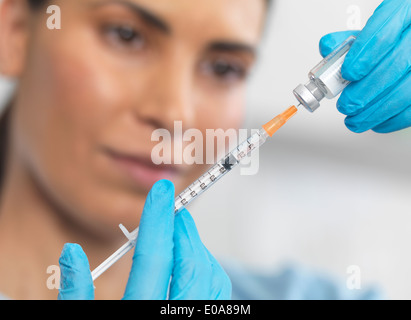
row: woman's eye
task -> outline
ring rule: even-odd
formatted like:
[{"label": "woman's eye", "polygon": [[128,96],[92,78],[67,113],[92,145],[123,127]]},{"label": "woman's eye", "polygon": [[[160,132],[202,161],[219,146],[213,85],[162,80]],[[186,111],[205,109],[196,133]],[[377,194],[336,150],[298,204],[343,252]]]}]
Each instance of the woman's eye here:
[{"label": "woman's eye", "polygon": [[203,68],[206,68],[206,71],[211,74],[219,80],[228,81],[242,80],[246,77],[247,73],[246,69],[241,65],[237,63],[228,62],[228,61],[220,59],[216,59],[218,60],[211,61],[207,63],[203,64]]},{"label": "woman's eye", "polygon": [[110,42],[114,45],[133,50],[138,50],[143,48],[145,42],[143,36],[136,30],[132,27],[128,26],[114,25],[104,27],[104,32]]}]

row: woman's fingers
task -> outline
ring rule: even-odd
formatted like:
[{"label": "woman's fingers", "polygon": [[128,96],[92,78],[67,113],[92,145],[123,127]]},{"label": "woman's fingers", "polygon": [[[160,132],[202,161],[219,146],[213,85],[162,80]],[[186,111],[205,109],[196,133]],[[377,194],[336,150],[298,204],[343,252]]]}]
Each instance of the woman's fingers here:
[{"label": "woman's fingers", "polygon": [[[343,92],[337,103],[338,110],[342,113],[349,116],[354,116],[369,108],[374,108],[377,101],[382,100],[384,96],[389,95],[409,72],[411,69],[411,56],[410,52],[411,44],[411,27],[403,35],[395,48],[365,77],[360,81],[351,83]],[[397,93],[405,97],[411,90],[410,89]]]},{"label": "woman's fingers", "polygon": [[86,255],[80,246],[76,244],[66,244],[64,247],[61,255],[59,261],[61,273],[61,278],[58,299],[61,300],[94,300],[94,288],[89,263]]},{"label": "woman's fingers", "polygon": [[410,26],[411,20],[411,2],[408,0],[385,0],[375,11],[364,28],[358,36],[352,47],[346,57],[342,70],[342,76],[349,81],[359,81],[372,71],[384,58],[392,49],[396,47],[402,36],[402,33]]},{"label": "woman's fingers", "polygon": [[407,128],[411,126],[411,102],[410,105],[403,111],[399,114],[377,126],[372,129],[374,131],[378,133],[389,133]]},{"label": "woman's fingers", "polygon": [[[155,184],[147,197],[140,224],[140,228],[135,250],[131,272],[124,295],[124,299],[166,299],[171,276],[170,299],[194,299],[198,300],[221,299],[227,300],[231,298],[231,283],[227,275],[216,260],[203,245],[191,215],[184,209],[175,217],[174,212],[174,187],[171,182],[163,180]],[[79,245],[65,244],[60,260],[61,272],[61,284],[59,299],[94,299],[94,287],[87,257]]]},{"label": "woman's fingers", "polygon": [[219,263],[215,258],[208,250],[206,247],[204,247],[212,264],[213,268],[213,273],[210,291],[212,297],[216,300],[230,300],[232,295],[232,284],[230,279],[225,271]]},{"label": "woman's fingers", "polygon": [[347,39],[351,36],[357,36],[360,31],[353,31],[349,30],[351,31],[343,31],[331,33],[326,35],[321,38],[319,44],[320,54],[324,57],[328,56],[331,53]]},{"label": "woman's fingers", "polygon": [[392,122],[397,121],[395,126],[405,128],[411,122],[405,117],[395,117],[405,111],[410,106],[411,96],[411,73],[410,73],[402,79],[392,88],[382,96],[372,102],[372,106],[368,107],[363,111],[353,116],[348,116],[345,120],[346,125],[352,132],[360,133],[377,127],[388,120],[391,120],[391,127],[394,127]]},{"label": "woman's fingers", "polygon": [[170,277],[172,272],[173,264],[173,241],[174,219],[174,185],[169,181],[163,180],[156,183],[148,195],[146,201],[140,223],[139,232],[133,259],[133,263],[126,289],[124,295],[124,299],[166,299]]},{"label": "woman's fingers", "polygon": [[170,291],[170,299],[177,300],[185,299],[204,300],[220,298],[228,299],[231,294],[231,284],[223,269],[219,265],[204,246],[197,231],[194,221],[188,211],[184,209],[175,217],[174,242],[175,246],[174,251],[174,266]]}]

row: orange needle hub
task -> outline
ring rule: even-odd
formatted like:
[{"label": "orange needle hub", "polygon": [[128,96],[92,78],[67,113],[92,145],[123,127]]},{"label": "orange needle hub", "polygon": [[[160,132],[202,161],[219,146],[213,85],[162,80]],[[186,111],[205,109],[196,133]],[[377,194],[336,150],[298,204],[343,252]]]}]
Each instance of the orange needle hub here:
[{"label": "orange needle hub", "polygon": [[295,106],[291,106],[291,107],[281,114],[279,115],[263,126],[263,128],[267,133],[271,138],[275,132],[279,129],[292,117],[296,114],[298,110]]}]

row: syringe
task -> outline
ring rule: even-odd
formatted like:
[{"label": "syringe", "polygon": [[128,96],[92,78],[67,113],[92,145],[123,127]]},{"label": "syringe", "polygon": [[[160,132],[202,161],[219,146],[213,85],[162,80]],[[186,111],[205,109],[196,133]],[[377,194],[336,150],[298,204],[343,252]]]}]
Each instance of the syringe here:
[{"label": "syringe", "polygon": [[[175,198],[175,215],[190,203],[197,198],[236,166],[243,159],[259,147],[291,118],[297,111],[297,107],[293,106],[266,124],[257,132],[251,136],[245,141],[237,146],[234,150],[225,156],[187,188]],[[314,112],[320,105],[320,101],[325,98],[331,99],[335,97],[350,83],[342,78],[341,70],[345,57],[350,49],[356,38],[351,36],[310,71],[309,76],[310,81],[304,85],[299,85],[293,92],[298,101],[310,112]],[[119,226],[129,241],[126,243],[92,272],[93,281],[97,278],[123,256],[135,246],[138,233],[138,228],[131,233],[122,225]]]},{"label": "syringe", "polygon": [[[226,155],[202,175],[175,198],[175,214],[178,214],[182,209],[207,190],[219,180],[228,173],[244,159],[266,142],[268,137],[272,137],[274,133],[284,125],[291,117],[295,115],[298,110],[295,106],[292,106],[284,112],[276,117],[266,124],[258,131],[252,135]],[[135,246],[138,234],[138,228],[131,233],[121,224],[120,228],[126,236],[128,240],[125,244],[108,258],[92,272],[92,279],[95,280],[103,273]]]}]

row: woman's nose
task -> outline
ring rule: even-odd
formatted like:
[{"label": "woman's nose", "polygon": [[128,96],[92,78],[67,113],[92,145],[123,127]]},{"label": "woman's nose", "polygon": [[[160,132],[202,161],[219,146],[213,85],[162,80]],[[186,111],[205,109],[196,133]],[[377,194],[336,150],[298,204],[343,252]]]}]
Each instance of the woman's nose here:
[{"label": "woman's nose", "polygon": [[151,75],[144,86],[146,90],[143,95],[143,101],[136,101],[136,113],[139,120],[157,129],[162,128],[173,131],[175,121],[181,121],[184,129],[192,126],[194,117],[194,92],[193,75],[187,67],[187,63],[181,63],[179,64],[175,63],[167,64],[160,64],[151,70]]}]

